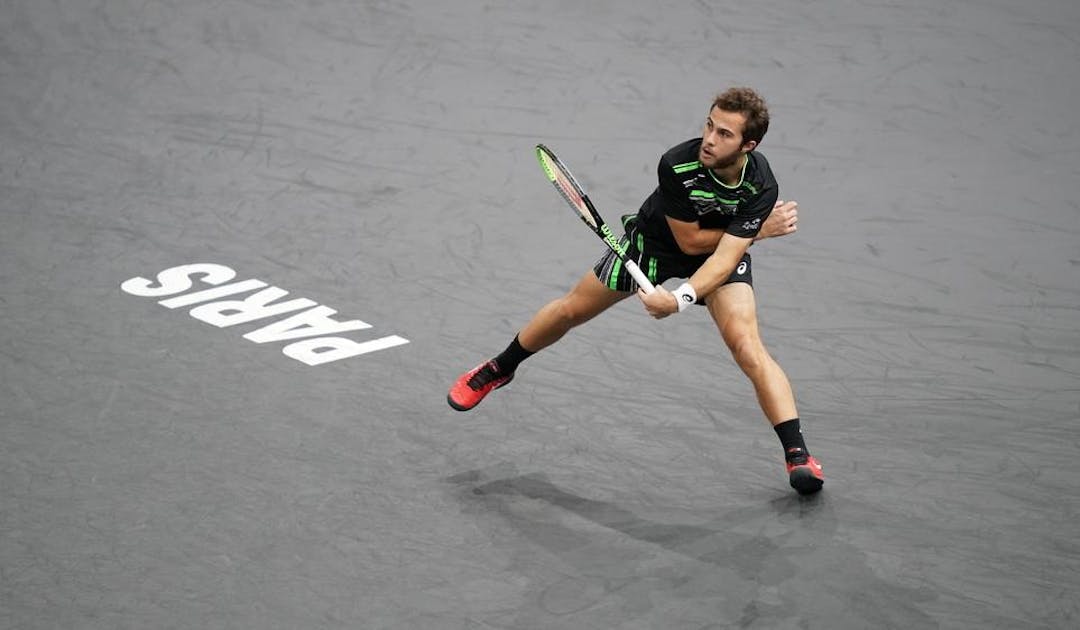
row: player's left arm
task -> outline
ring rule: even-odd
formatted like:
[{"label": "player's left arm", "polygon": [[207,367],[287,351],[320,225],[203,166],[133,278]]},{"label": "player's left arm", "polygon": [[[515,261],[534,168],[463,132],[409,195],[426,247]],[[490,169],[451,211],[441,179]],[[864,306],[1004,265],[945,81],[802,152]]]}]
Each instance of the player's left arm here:
[{"label": "player's left arm", "polygon": [[[639,290],[638,294],[649,314],[655,318],[660,319],[680,311],[679,299],[686,300],[686,307],[697,299],[708,295],[722,285],[728,279],[754,239],[750,237],[735,236],[726,232],[720,239],[716,249],[688,281],[673,293],[658,285],[654,293],[647,294]],[[692,293],[685,290],[686,284],[692,288]]]},{"label": "player's left arm", "polygon": [[692,286],[697,297],[704,297],[710,294],[722,285],[731,275],[753,241],[753,237],[745,237],[735,236],[728,232],[721,239],[716,249],[705,262],[687,281]]}]

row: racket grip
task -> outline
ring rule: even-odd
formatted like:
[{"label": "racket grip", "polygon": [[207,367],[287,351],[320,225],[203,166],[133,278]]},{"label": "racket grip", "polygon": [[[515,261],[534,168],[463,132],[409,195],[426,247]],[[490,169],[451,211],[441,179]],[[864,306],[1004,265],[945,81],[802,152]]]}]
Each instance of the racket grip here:
[{"label": "racket grip", "polygon": [[627,259],[624,264],[627,270],[642,290],[647,294],[655,293],[655,288],[651,282],[637,264],[632,260]]}]

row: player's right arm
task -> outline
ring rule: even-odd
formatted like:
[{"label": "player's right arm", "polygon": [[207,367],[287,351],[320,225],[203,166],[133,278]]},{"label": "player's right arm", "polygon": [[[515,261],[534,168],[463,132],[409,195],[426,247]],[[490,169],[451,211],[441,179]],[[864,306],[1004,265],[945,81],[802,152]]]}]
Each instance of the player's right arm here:
[{"label": "player's right arm", "polygon": [[[668,225],[681,251],[689,255],[703,255],[713,253],[725,231],[717,228],[701,228],[698,222],[686,222],[667,216]],[[764,222],[758,234],[754,238],[755,242],[766,238],[785,236],[797,230],[798,215],[797,202],[778,200],[775,204],[773,210]]]},{"label": "player's right arm", "polygon": [[[664,155],[659,162],[657,172],[659,182],[658,191],[663,201],[665,218],[676,243],[682,252],[688,255],[708,255],[714,253],[725,231],[723,228],[703,228],[699,223],[697,213],[690,204],[685,189],[671,165],[669,155]],[[777,200],[772,210],[764,220],[754,240],[782,236],[792,233],[796,230],[797,216],[797,204],[793,202],[785,202]]]},{"label": "player's right arm", "polygon": [[754,238],[754,242],[767,238],[784,236],[793,233],[797,230],[798,216],[798,202],[777,200],[772,211],[763,224],[761,229]]},{"label": "player's right arm", "polygon": [[724,233],[724,229],[712,228],[702,228],[697,221],[689,222],[675,219],[670,216],[666,216],[667,223],[680,250],[687,255],[704,255],[713,253]]}]

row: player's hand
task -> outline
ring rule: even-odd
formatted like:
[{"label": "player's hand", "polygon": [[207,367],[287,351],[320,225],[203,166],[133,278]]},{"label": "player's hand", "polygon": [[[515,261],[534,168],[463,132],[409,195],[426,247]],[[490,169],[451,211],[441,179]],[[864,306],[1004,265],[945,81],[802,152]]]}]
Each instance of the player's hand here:
[{"label": "player's hand", "polygon": [[773,210],[763,225],[757,236],[758,240],[766,238],[784,236],[793,233],[797,230],[798,216],[798,202],[778,200],[774,206]]},{"label": "player's hand", "polygon": [[656,285],[654,293],[648,294],[639,288],[637,295],[644,305],[648,313],[653,317],[657,319],[661,319],[679,311],[676,297],[662,286]]}]

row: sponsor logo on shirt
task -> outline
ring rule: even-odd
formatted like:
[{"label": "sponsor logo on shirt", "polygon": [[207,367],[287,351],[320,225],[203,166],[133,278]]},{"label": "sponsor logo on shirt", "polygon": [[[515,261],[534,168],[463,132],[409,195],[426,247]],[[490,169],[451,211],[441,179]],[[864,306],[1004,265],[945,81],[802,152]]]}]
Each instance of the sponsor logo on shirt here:
[{"label": "sponsor logo on shirt", "polygon": [[738,203],[722,203],[714,198],[692,198],[691,201],[695,209],[699,215],[703,215],[711,213],[716,213],[725,216],[734,216],[738,210]]}]

